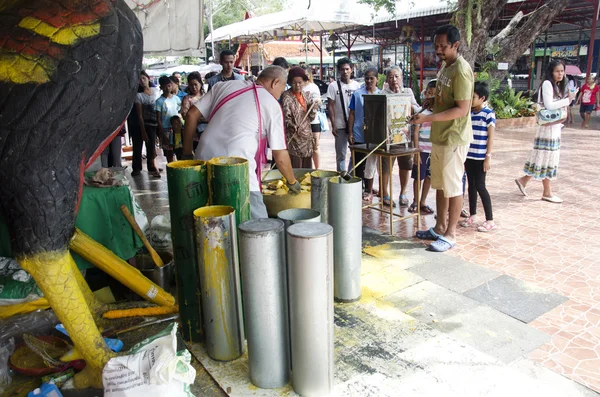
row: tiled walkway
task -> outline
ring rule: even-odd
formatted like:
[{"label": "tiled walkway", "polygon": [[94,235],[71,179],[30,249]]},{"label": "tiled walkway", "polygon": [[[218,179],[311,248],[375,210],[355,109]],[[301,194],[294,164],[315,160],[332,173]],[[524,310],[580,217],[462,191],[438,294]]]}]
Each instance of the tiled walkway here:
[{"label": "tiled walkway", "polygon": [[[520,175],[524,160],[532,146],[535,129],[497,130],[496,146],[491,170],[488,175],[488,188],[493,199],[494,215],[498,229],[487,234],[478,232],[473,228],[459,230],[457,247],[446,254],[492,269],[568,297],[568,301],[533,321],[531,325],[552,336],[551,342],[530,353],[530,357],[555,371],[600,392],[600,260],[600,208],[595,193],[600,192],[600,181],[595,170],[600,144],[600,132],[597,125],[588,130],[569,128],[563,130],[559,177],[554,185],[556,193],[565,200],[563,204],[554,204],[541,201],[541,183],[532,181],[528,187],[529,197],[522,197],[513,180]],[[365,225],[387,232],[387,216],[372,210],[364,211],[363,220]],[[411,239],[416,225],[410,220],[395,225],[395,236]],[[333,140],[326,135],[323,140],[322,151],[332,153]],[[431,214],[422,218],[422,227],[432,226],[436,222]],[[325,166],[335,164],[330,154],[324,161]],[[435,209],[434,191],[427,201]],[[481,205],[477,212],[483,216]]]}]

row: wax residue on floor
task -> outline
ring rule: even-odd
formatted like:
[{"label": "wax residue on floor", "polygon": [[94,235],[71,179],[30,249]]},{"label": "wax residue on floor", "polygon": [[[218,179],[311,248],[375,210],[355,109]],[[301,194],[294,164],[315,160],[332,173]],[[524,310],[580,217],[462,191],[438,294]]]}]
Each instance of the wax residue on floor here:
[{"label": "wax residue on floor", "polygon": [[385,259],[390,259],[397,256],[397,253],[393,251],[390,244],[381,244],[383,245],[371,246],[363,248],[363,252],[368,255],[378,258]]}]

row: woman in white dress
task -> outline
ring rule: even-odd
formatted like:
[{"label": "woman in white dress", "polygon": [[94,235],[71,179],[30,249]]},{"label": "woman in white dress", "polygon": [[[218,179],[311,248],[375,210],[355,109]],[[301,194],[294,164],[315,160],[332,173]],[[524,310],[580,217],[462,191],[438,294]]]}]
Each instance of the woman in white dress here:
[{"label": "woman in white dress", "polygon": [[[562,123],[555,124],[537,127],[533,148],[524,166],[525,175],[514,180],[522,194],[526,196],[526,188],[531,179],[541,180],[543,185],[542,200],[554,203],[562,203],[562,199],[552,193],[551,180],[556,180],[560,153],[560,143]],[[542,102],[546,110],[557,110],[563,108],[566,115],[566,109],[575,97],[576,91],[570,92],[565,74],[565,66],[560,60],[552,60],[547,67],[545,78],[538,95],[538,101]]]}]

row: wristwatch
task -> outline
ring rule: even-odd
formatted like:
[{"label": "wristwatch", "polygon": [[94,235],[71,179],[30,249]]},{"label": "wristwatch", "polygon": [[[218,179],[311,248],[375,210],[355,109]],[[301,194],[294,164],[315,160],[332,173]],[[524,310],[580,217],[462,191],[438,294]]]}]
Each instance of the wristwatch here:
[{"label": "wristwatch", "polygon": [[486,153],[486,157],[492,158],[492,154],[490,153]]}]

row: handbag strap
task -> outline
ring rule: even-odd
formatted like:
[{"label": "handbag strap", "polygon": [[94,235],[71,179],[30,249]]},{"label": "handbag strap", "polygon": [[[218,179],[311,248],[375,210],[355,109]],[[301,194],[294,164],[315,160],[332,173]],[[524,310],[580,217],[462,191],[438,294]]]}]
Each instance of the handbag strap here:
[{"label": "handbag strap", "polygon": [[337,80],[338,90],[341,102],[341,106],[344,120],[346,127],[348,126],[348,118],[346,114],[346,108],[342,90],[340,81],[339,79]]}]

